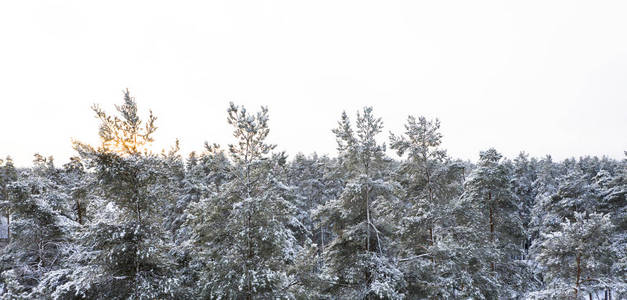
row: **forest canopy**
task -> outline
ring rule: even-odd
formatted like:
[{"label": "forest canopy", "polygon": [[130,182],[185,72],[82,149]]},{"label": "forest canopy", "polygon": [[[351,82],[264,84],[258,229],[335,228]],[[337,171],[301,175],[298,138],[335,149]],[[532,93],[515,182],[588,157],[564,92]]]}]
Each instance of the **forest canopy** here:
[{"label": "forest canopy", "polygon": [[[440,120],[408,115],[404,132],[387,133],[374,108],[365,107],[354,115],[343,112],[332,132],[337,140],[337,156],[297,154],[291,158],[268,142],[270,112],[266,106],[252,112],[231,102],[224,117],[233,130],[232,144],[222,145],[206,142],[204,148],[183,158],[177,142],[169,149],[156,154],[149,150],[159,121],[151,112],[143,120],[135,100],[127,89],[113,115],[95,104],[92,108],[101,125],[93,130],[100,138],[100,145],[74,142],[75,156],[59,167],[52,157],[36,154],[31,168],[15,168],[10,157],[0,160],[0,206],[2,213],[0,264],[0,298],[6,299],[627,299],[627,158],[585,157],[554,162],[550,156],[532,157],[523,152],[511,159],[491,148],[480,152],[476,163],[450,157],[442,146]],[[390,158],[387,148],[397,155]]]}]

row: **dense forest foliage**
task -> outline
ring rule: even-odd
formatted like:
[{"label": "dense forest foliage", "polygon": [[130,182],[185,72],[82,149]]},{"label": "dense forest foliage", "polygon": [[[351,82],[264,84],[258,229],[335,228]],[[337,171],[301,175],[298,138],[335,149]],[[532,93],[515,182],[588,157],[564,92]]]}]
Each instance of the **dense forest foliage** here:
[{"label": "dense forest foliage", "polygon": [[[6,245],[0,250],[0,291],[2,299],[627,299],[627,160],[591,157],[553,161],[550,156],[535,159],[523,153],[512,159],[504,158],[495,148],[480,152],[476,164],[449,157],[443,148],[439,121],[409,116],[404,131],[387,135],[380,120],[368,106],[352,117],[344,113],[333,131],[337,139],[338,157],[300,154],[290,158],[267,142],[269,113],[265,107],[254,113],[231,103],[225,117],[233,129],[233,143],[225,147],[207,142],[203,150],[182,158],[177,144],[158,154],[147,150],[157,128],[155,115],[141,120],[135,100],[125,90],[123,102],[112,115],[97,106],[92,107],[101,124],[97,131],[102,143],[94,146],[75,141],[76,156],[60,167],[51,158],[36,154],[32,168],[16,168],[9,157],[0,161],[0,203],[8,230]],[[394,159],[387,155],[388,147],[398,155]]]}]

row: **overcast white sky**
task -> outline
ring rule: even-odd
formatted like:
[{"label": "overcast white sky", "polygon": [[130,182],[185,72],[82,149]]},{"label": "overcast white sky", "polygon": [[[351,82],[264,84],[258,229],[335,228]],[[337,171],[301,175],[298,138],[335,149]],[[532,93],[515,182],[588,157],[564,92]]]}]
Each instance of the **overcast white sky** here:
[{"label": "overcast white sky", "polygon": [[361,106],[371,105],[387,126],[382,138],[387,139],[389,131],[399,132],[408,114],[440,118],[445,147],[451,156],[475,160],[480,150],[493,146],[510,158],[523,150],[535,156],[550,154],[559,159],[590,154],[622,158],[627,146],[627,1],[307,1],[16,1],[0,1],[0,156],[11,155],[18,165],[29,165],[34,152],[55,156],[59,166],[72,155],[71,138],[96,143],[98,124],[89,106],[97,102],[112,113],[113,105],[121,102],[123,88],[130,88],[144,114],[150,107],[158,117],[157,148],[169,147],[179,136],[184,152],[201,149],[204,141],[226,144],[233,140],[225,116],[229,100],[255,110],[261,105],[270,106],[271,132],[269,139],[290,154],[314,152],[336,154],[332,131],[343,109],[353,115]]}]

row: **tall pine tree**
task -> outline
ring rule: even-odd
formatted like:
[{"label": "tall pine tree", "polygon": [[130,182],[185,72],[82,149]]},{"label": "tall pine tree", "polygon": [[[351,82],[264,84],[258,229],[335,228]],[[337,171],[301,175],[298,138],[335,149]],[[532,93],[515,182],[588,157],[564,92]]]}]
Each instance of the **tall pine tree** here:
[{"label": "tall pine tree", "polygon": [[365,107],[362,112],[357,114],[356,130],[354,132],[347,115],[343,112],[338,128],[333,130],[337,138],[340,164],[348,176],[348,180],[339,198],[329,201],[317,213],[323,220],[322,225],[332,229],[336,237],[324,248],[324,273],[323,279],[326,284],[324,292],[332,297],[359,299],[375,299],[380,298],[395,299],[404,297],[401,291],[404,286],[403,276],[397,266],[392,252],[393,248],[395,227],[391,221],[393,214],[399,206],[398,191],[400,187],[395,183],[390,181],[386,173],[385,145],[377,143],[376,138],[383,128],[381,119],[374,116],[370,107]]},{"label": "tall pine tree", "polygon": [[172,261],[168,254],[169,245],[163,230],[163,215],[161,210],[171,198],[166,190],[161,188],[164,180],[163,159],[147,150],[153,139],[153,135],[156,130],[155,122],[156,118],[151,113],[145,122],[138,116],[136,100],[125,89],[123,104],[115,107],[120,116],[111,116],[96,105],[93,109],[101,123],[99,133],[101,145],[96,148],[79,142],[75,142],[75,148],[90,169],[94,172],[99,188],[94,190],[102,199],[99,210],[93,221],[85,225],[80,235],[83,248],[83,256],[76,256],[83,268],[78,269],[71,275],[77,295],[89,298],[117,298],[146,299],[171,296],[176,282],[168,275],[172,268]]},{"label": "tall pine tree", "polygon": [[270,156],[270,152],[275,146],[267,143],[266,139],[269,133],[267,108],[263,107],[257,114],[249,114],[244,107],[240,107],[231,103],[228,109],[228,122],[234,129],[233,134],[237,142],[228,146],[232,163],[228,171],[231,180],[221,185],[219,192],[191,206],[188,221],[193,230],[193,240],[198,249],[197,255],[203,265],[199,287],[204,297],[220,299],[247,299],[290,298],[289,287],[295,280],[288,274],[289,266],[294,260],[299,248],[290,225],[297,221],[293,205],[285,195],[287,187],[275,171],[278,164],[285,163],[281,156]]}]

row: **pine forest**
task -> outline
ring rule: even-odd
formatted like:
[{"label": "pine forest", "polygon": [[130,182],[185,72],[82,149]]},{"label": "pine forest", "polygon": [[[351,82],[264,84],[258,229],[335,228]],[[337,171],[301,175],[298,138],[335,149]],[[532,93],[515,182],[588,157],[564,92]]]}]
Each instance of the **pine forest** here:
[{"label": "pine forest", "polygon": [[0,161],[0,205],[3,227],[0,254],[0,299],[580,299],[627,300],[627,158],[584,157],[555,161],[549,156],[532,158],[524,152],[510,159],[492,148],[480,152],[473,162],[450,157],[443,147],[439,120],[416,115],[406,116],[403,132],[389,132],[372,107],[339,115],[336,128],[319,128],[335,135],[338,144],[335,156],[308,154],[288,155],[266,140],[271,130],[268,107],[250,109],[231,103],[224,116],[234,135],[229,145],[214,144],[209,133],[204,148],[188,155],[181,154],[178,141],[171,148],[155,153],[150,148],[158,128],[158,117],[138,105],[127,89],[120,104],[113,108],[91,107],[101,126],[92,130],[101,139],[97,145],[74,141],[75,156],[61,166],[44,154],[35,154],[32,167],[20,168],[8,156]]}]

